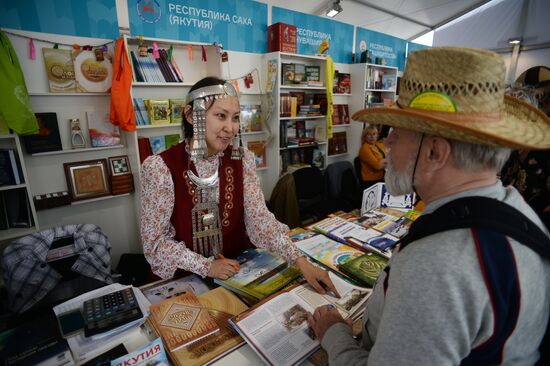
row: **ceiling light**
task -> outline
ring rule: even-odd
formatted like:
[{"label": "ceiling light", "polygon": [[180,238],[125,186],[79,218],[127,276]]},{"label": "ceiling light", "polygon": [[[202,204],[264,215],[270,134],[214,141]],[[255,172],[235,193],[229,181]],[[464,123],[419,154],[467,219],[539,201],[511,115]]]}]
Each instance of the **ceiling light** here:
[{"label": "ceiling light", "polygon": [[512,38],[507,41],[511,44],[515,45],[516,44],[520,44],[521,42],[521,38]]},{"label": "ceiling light", "polygon": [[334,17],[341,12],[342,12],[343,9],[341,5],[340,4],[340,0],[335,0],[328,8],[326,14],[326,16],[331,17],[331,18]]}]

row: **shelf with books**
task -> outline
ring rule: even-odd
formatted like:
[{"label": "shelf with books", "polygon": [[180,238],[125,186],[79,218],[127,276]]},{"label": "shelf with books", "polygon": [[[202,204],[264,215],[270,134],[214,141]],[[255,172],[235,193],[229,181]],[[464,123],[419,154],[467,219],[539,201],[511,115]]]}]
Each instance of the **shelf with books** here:
[{"label": "shelf with books", "polygon": [[121,149],[125,147],[124,145],[115,145],[111,146],[95,147],[88,148],[70,149],[65,149],[56,151],[52,151],[39,153],[30,154],[34,157],[44,156],[48,156],[66,154],[73,154],[86,153],[94,151],[108,150],[117,149]]},{"label": "shelf with books", "polygon": [[351,106],[355,110],[392,104],[395,100],[398,71],[397,67],[373,64],[354,64],[350,66],[353,81],[352,88]]},{"label": "shelf with books", "polygon": [[325,75],[326,71],[326,58],[321,56],[312,56],[293,54],[282,52],[272,52],[264,56],[269,69],[278,71],[272,76],[273,84],[273,110],[280,113],[272,113],[268,122],[272,131],[278,131],[278,138],[274,139],[267,152],[269,162],[279,162],[271,165],[266,174],[268,184],[265,190],[269,194],[280,176],[287,172],[288,168],[295,165],[306,166],[314,165],[321,169],[325,168],[325,161],[327,146],[326,106],[327,104]]}]

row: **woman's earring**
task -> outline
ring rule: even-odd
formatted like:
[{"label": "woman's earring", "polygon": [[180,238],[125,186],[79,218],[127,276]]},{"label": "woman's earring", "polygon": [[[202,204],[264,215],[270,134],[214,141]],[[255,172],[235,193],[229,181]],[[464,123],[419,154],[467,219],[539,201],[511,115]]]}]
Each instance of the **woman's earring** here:
[{"label": "woman's earring", "polygon": [[233,148],[232,149],[231,155],[231,159],[236,160],[240,160],[244,155],[244,150],[242,142],[241,131],[239,127],[239,130],[237,134],[234,138],[232,144]]}]

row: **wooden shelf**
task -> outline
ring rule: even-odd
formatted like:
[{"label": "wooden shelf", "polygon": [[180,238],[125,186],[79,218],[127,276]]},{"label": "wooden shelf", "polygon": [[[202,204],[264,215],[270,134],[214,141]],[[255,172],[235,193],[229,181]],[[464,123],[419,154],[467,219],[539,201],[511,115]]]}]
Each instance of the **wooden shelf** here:
[{"label": "wooden shelf", "polygon": [[4,186],[0,186],[0,191],[12,190],[14,189],[23,188],[27,187],[27,184],[23,183],[24,184],[10,185]]},{"label": "wooden shelf", "polygon": [[282,121],[287,120],[298,120],[315,119],[321,119],[326,118],[326,115],[322,115],[320,116],[316,116],[298,117],[282,117],[278,118]]},{"label": "wooden shelf", "polygon": [[90,148],[68,149],[67,149],[56,151],[47,152],[31,154],[35,157],[40,156],[47,156],[65,154],[82,153],[94,151],[107,150],[117,149],[124,148],[124,145],[113,145],[115,146],[96,147]]},{"label": "wooden shelf", "polygon": [[169,124],[151,125],[138,125],[137,128],[139,130],[147,129],[166,128],[178,127],[181,128],[181,123],[173,123]]},{"label": "wooden shelf", "polygon": [[11,239],[12,239],[23,236],[33,233],[37,231],[37,229],[35,226],[28,228],[13,228],[6,230],[0,230],[0,241]]},{"label": "wooden shelf", "polygon": [[114,195],[104,196],[96,198],[71,202],[71,205],[77,205],[86,204],[88,203],[100,201],[107,200],[115,198],[128,196],[131,194],[129,193],[124,193],[126,194]]}]

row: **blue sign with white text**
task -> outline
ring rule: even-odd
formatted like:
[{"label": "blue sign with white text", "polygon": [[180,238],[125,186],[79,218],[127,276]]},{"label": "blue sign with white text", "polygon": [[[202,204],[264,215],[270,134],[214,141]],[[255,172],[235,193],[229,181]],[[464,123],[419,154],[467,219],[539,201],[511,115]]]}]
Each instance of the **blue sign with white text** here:
[{"label": "blue sign with white text", "polygon": [[280,22],[296,26],[297,30],[297,53],[309,55],[319,53],[318,48],[321,43],[327,38],[330,46],[327,52],[332,58],[334,62],[341,63],[352,63],[353,34],[354,28],[352,25],[317,16],[289,10],[273,6],[272,9],[272,24]]},{"label": "blue sign with white text", "polygon": [[429,46],[420,44],[411,42],[408,42],[407,55],[416,50],[428,48],[432,48]]},{"label": "blue sign with white text", "polygon": [[377,63],[377,58],[380,64],[381,63],[385,62],[386,65],[391,66],[398,67],[399,70],[403,71],[405,62],[405,56],[407,41],[399,38],[382,33],[369,30],[361,27],[357,27],[356,34],[356,54],[359,60],[361,52],[367,50],[371,56],[371,63]]},{"label": "blue sign with white text", "polygon": [[19,0],[15,1],[0,1],[0,27],[37,32],[95,38],[114,39],[118,38],[119,34],[115,0]]},{"label": "blue sign with white text", "polygon": [[249,0],[239,0],[233,1],[215,0],[128,0],[128,6],[130,25],[130,31],[133,36],[142,36],[146,37],[209,43],[220,43],[228,50],[257,53],[265,53],[267,49],[267,5],[262,3]]}]

